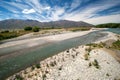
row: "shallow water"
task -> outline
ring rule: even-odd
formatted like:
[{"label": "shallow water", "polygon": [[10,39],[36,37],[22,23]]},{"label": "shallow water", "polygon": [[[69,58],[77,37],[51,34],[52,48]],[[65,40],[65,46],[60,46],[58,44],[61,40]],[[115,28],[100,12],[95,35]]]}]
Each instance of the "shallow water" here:
[{"label": "shallow water", "polygon": [[108,31],[118,34],[120,34],[120,28],[109,28],[102,31]]}]

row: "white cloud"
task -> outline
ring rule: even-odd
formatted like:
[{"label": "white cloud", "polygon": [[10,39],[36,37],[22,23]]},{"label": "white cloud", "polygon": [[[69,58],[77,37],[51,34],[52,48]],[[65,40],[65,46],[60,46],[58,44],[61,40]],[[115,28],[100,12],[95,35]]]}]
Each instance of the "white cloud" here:
[{"label": "white cloud", "polygon": [[50,21],[51,19],[53,21],[58,20],[62,18],[61,15],[63,15],[65,13],[65,9],[64,8],[56,7],[53,11],[52,9],[50,16],[48,17]]},{"label": "white cloud", "polygon": [[[99,13],[100,11],[104,11],[105,10],[115,6],[119,4],[119,2],[114,2],[111,4],[110,5],[104,5],[108,3],[108,1],[101,2],[100,4],[96,5],[91,4],[87,6],[86,8],[82,9],[80,11],[78,10],[70,13],[67,13],[64,15],[64,19],[66,19],[66,20],[73,20],[73,21],[86,21],[86,20],[89,20],[90,23],[90,19],[92,23],[93,23],[92,17],[94,19],[95,18],[95,20],[94,20],[95,22],[94,24],[96,24],[97,21],[98,21],[98,23],[102,23],[102,21],[100,22],[100,20],[97,20],[97,19],[99,19],[99,18],[97,18],[98,17],[102,15],[99,15]],[[110,16],[108,15],[109,17],[108,18],[114,19],[110,21],[110,20],[105,19],[106,20],[106,22],[109,22],[109,21],[111,22],[113,21],[113,22],[116,22],[116,21],[118,22],[117,20],[119,19],[116,16],[112,16],[110,15]],[[115,12],[113,12],[114,14]],[[96,22],[95,20],[97,20]],[[111,13],[111,14],[113,14]],[[105,22],[103,21],[103,22]],[[107,15],[107,14],[106,14]],[[96,17],[96,18],[95,17]],[[120,21],[119,22],[120,22]]]},{"label": "white cloud", "polygon": [[90,19],[83,20],[85,21],[92,24],[97,24],[108,23],[112,23],[116,22],[114,23],[118,22],[119,24],[120,20],[120,14],[116,14],[118,15],[114,15],[102,16]]},{"label": "white cloud", "polygon": [[[115,1],[111,0],[107,0],[97,1],[94,3],[90,3],[85,6],[81,7],[78,9],[74,11],[74,9],[75,9],[81,5],[83,3],[85,3],[91,0],[73,0],[73,2],[72,3],[68,3],[62,4],[65,6],[61,7],[58,5],[51,7],[50,6],[47,2],[48,1],[44,1],[44,3],[40,3],[40,0],[15,0],[15,1],[13,0],[12,2],[2,1],[2,3],[0,3],[0,7],[1,5],[4,9],[5,8],[14,13],[16,13],[16,15],[12,15],[19,18],[19,16],[18,16],[22,9],[22,15],[24,18],[31,19],[35,19],[41,21],[53,21],[63,19],[77,21],[87,21],[95,24],[104,18],[105,19],[105,17],[107,17],[114,20],[114,21],[112,22],[117,21],[117,17],[118,17],[120,16],[115,17],[117,16],[110,15],[110,16],[107,14],[105,14],[109,16],[105,16],[100,17],[99,12],[101,11],[105,11],[103,10],[109,9],[115,6],[120,4],[120,1],[118,0]],[[119,12],[113,12],[113,14],[119,14]],[[55,1],[51,1],[52,3],[57,2]],[[106,18],[106,21],[110,21],[111,20],[107,20]],[[35,14],[30,14],[33,13]],[[28,14],[30,15],[25,15]]]},{"label": "white cloud", "polygon": [[46,10],[50,10],[50,9],[49,5],[48,7],[43,8]]},{"label": "white cloud", "polygon": [[35,13],[36,11],[33,9],[25,9],[21,12],[25,14]]}]

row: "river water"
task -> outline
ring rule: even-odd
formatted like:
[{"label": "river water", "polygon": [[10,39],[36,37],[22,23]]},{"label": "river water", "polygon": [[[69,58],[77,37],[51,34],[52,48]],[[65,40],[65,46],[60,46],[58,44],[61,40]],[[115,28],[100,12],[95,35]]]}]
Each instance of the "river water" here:
[{"label": "river water", "polygon": [[1,60],[0,63],[0,80],[2,80],[11,75],[21,70],[26,68],[27,67],[33,65],[31,64],[35,64],[35,63],[44,59],[51,56],[63,51],[67,49],[81,45],[90,43],[96,41],[102,37],[106,36],[108,34],[104,33],[99,33],[102,31],[95,31],[83,36],[70,39],[62,41],[50,43],[39,47],[37,47],[30,51],[29,48],[27,51],[27,48],[25,52],[17,52],[20,54],[22,53],[22,55],[16,56],[10,56],[9,58]]}]

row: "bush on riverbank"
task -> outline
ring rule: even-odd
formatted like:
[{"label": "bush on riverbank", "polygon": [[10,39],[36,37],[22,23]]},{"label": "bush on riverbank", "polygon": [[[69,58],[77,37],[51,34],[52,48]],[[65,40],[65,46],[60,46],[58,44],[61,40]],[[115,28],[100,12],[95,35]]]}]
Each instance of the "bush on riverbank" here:
[{"label": "bush on riverbank", "polygon": [[13,31],[5,30],[6,31],[1,31],[0,34],[0,42],[2,40],[14,38],[19,36],[32,32],[30,31],[18,30]]},{"label": "bush on riverbank", "polygon": [[28,26],[23,29],[26,31],[31,31],[32,29],[32,27],[30,26]]}]

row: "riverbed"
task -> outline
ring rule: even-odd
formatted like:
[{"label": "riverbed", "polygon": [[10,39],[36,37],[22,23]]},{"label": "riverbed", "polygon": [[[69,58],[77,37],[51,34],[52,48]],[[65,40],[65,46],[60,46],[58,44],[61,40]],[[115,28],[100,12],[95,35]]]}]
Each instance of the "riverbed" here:
[{"label": "riverbed", "polygon": [[[7,50],[5,47],[3,50],[4,53],[6,49],[7,56],[9,54],[17,53],[19,55],[13,56],[9,56],[6,58],[2,58],[0,61],[0,79],[3,79],[21,70],[26,68],[27,67],[32,65],[33,64],[37,63],[37,62],[42,60],[53,55],[54,55],[67,49],[81,45],[87,44],[93,42],[94,42],[107,35],[107,33],[102,33],[99,31],[95,31],[91,32],[87,34],[82,36],[69,39],[60,41],[52,42],[49,43],[41,46],[39,46],[32,48],[27,48],[23,50],[24,49],[22,49],[18,51],[19,50],[15,50],[13,49],[18,48],[14,46],[15,48],[10,47],[14,50],[13,52],[9,52],[12,49],[8,48],[8,52]],[[18,46],[20,47],[24,47],[24,45],[20,45],[22,46]]]}]

